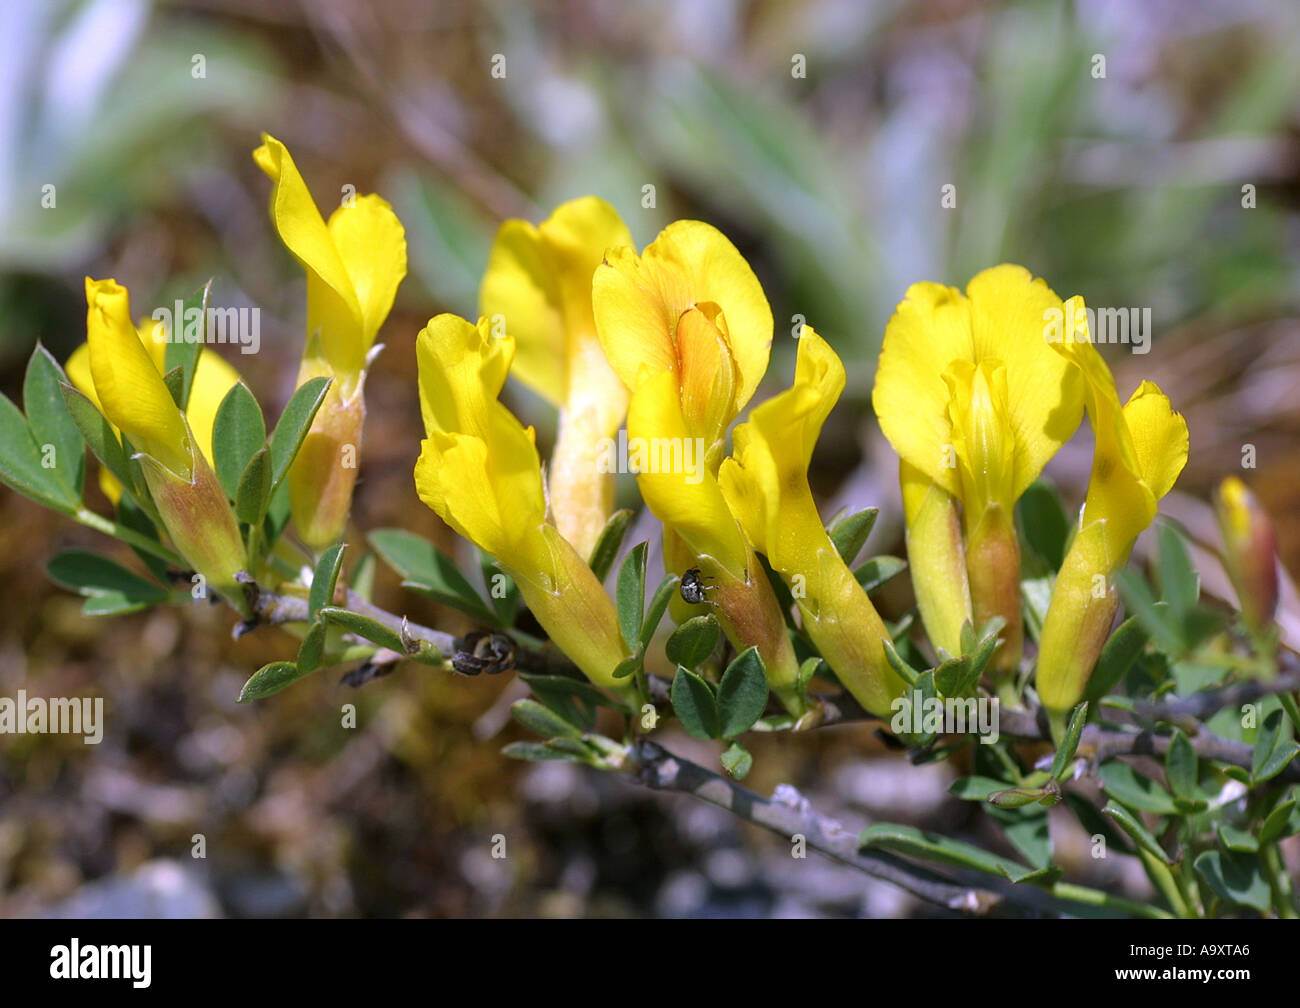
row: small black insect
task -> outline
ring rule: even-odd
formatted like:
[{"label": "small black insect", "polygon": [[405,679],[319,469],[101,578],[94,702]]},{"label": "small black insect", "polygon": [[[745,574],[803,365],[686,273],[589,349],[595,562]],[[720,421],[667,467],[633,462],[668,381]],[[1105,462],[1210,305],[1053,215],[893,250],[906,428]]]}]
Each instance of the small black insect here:
[{"label": "small black insect", "polygon": [[706,587],[699,568],[690,568],[683,574],[679,590],[682,598],[689,604],[699,604],[706,601]]}]

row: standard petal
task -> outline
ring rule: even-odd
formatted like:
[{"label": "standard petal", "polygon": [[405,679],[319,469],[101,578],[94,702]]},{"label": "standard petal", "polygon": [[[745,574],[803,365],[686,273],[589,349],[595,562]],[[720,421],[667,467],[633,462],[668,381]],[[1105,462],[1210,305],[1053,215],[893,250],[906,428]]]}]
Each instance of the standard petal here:
[{"label": "standard petal", "polygon": [[[1006,365],[1008,415],[1015,435],[1013,498],[1017,498],[1040,474],[1045,464],[1076,431],[1084,414],[1083,391],[1078,375],[1052,349],[1046,336],[1057,311],[1065,318],[1074,317],[1045,281],[1020,266],[1005,264],[978,273],[967,286],[975,360],[998,359]],[[1072,311],[1083,317],[1083,301],[1073,298]]]},{"label": "standard petal", "polygon": [[671,317],[674,323],[688,307],[701,302],[713,302],[719,305],[725,318],[739,378],[735,406],[737,412],[748,403],[767,369],[774,326],[770,307],[760,284],[749,264],[731,242],[716,228],[699,221],[684,220],[671,223],[645,251],[644,258],[659,265],[680,279],[673,283],[661,282],[661,293],[668,299]]},{"label": "standard petal", "polygon": [[330,217],[328,231],[351,281],[362,319],[361,364],[391,309],[397,289],[407,272],[407,248],[404,228],[387,201],[375,194],[357,197],[352,205],[338,207]]},{"label": "standard petal", "polygon": [[956,468],[952,466],[952,432],[947,411],[950,394],[943,376],[951,362],[958,359],[973,360],[969,302],[959,290],[929,282],[912,284],[887,325],[872,396],[873,407],[886,438],[900,456],[952,495],[961,494]]},{"label": "standard petal", "polygon": [[256,163],[274,183],[271,198],[271,216],[282,241],[304,268],[317,276],[338,294],[352,313],[360,320],[362,313],[347,269],[332,239],[329,231],[311,195],[286,146],[268,134],[262,134],[263,144],[252,153]]},{"label": "standard petal", "polygon": [[480,315],[490,318],[500,317],[506,333],[516,341],[517,351],[513,366],[515,372],[522,381],[556,406],[562,406],[568,394],[565,322],[562,313],[559,283],[540,233],[530,222],[515,219],[503,222],[496,235],[480,290]]},{"label": "standard petal", "polygon": [[635,391],[641,382],[663,371],[677,369],[677,354],[673,336],[679,317],[691,304],[679,287],[685,282],[660,268],[654,261],[638,258],[633,250],[627,247],[607,250],[604,261],[593,276],[593,308],[599,339],[610,366],[629,390]]}]

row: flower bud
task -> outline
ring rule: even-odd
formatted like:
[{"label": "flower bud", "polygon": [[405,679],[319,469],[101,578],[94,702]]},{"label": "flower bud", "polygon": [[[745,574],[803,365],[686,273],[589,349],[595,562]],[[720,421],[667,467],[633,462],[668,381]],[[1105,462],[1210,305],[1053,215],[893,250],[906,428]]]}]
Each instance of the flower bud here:
[{"label": "flower bud", "polygon": [[1244,623],[1252,634],[1259,634],[1271,623],[1278,603],[1279,591],[1276,552],[1276,534],[1272,523],[1255,496],[1238,477],[1228,477],[1220,484],[1215,499],[1216,516],[1224,543],[1224,564],[1237,595]]}]

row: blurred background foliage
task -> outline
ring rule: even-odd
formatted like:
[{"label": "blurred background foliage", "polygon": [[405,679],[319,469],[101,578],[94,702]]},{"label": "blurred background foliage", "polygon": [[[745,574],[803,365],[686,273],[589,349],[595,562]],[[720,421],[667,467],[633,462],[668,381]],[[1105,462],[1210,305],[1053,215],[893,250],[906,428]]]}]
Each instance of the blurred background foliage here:
[{"label": "blurred background foliage", "polygon": [[[504,216],[544,217],[558,201],[595,192],[620,209],[640,245],[678,216],[704,218],[728,232],[761,274],[778,323],[769,387],[789,382],[794,315],[814,324],[847,361],[850,386],[816,455],[815,483],[832,503],[892,505],[895,464],[869,420],[870,379],[886,321],[909,283],[927,278],[961,286],[981,267],[1014,260],[1092,305],[1151,307],[1156,340],[1150,355],[1112,354],[1123,396],[1144,376],[1158,380],[1190,420],[1193,458],[1171,509],[1206,546],[1204,494],[1255,443],[1259,470],[1246,474],[1280,522],[1284,559],[1299,570],[1300,286],[1300,14],[1289,0],[1021,3],[689,0],[520,4],[506,0],[261,2],[257,0],[36,0],[8,4],[0,70],[0,385],[17,399],[22,364],[39,338],[62,360],[84,337],[83,275],[113,276],[130,286],[138,315],[215,277],[217,302],[262,307],[262,353],[230,356],[273,413],[289,396],[302,337],[304,281],[266,220],[267,183],[248,157],[263,129],[286,141],[322,207],[349,185],[388,197],[407,227],[410,264],[373,378],[356,528],[398,523],[449,540],[416,499],[409,479],[419,440],[413,335],[438,310],[475,316],[478,283],[494,230]],[[511,685],[408,671],[354,693],[317,677],[254,709],[232,704],[245,675],[288,644],[269,630],[230,644],[226,613],[164,611],[95,624],[38,573],[55,548],[101,542],[0,490],[0,694],[104,695],[109,732],[99,748],[56,737],[0,738],[0,913],[128,910],[241,914],[912,913],[906,898],[825,865],[792,868],[783,846],[703,810],[685,809],[563,767],[518,768],[499,757]],[[944,767],[912,768],[884,752],[868,727],[757,747],[756,788],[786,779],[863,819],[884,814],[956,833],[971,827],[968,808],[944,796]],[[1077,502],[1090,455],[1086,437],[1050,471]],[[457,630],[456,619],[385,584],[379,601]],[[546,440],[554,418],[517,388],[512,400]],[[339,729],[339,704],[359,704],[358,729]],[[487,854],[497,832],[512,846],[505,862]],[[195,833],[207,837],[207,860],[190,858]],[[1079,841],[1078,871],[1099,873]],[[1243,209],[1242,186],[1255,186],[1255,208]],[[955,186],[956,207],[940,205],[943,186]]]}]

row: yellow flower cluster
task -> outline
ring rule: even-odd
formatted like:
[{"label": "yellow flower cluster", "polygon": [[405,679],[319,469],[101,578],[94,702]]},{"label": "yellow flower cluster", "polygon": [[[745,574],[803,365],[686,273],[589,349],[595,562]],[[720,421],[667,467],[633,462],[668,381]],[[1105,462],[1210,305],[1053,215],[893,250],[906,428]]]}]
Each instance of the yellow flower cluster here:
[{"label": "yellow flower cluster", "polygon": [[[514,219],[501,226],[483,279],[478,323],[444,313],[430,320],[417,339],[419,395],[426,436],[414,473],[418,494],[450,527],[497,559],[553,642],[597,685],[631,695],[630,681],[614,677],[633,651],[611,600],[588,562],[614,507],[614,477],[606,457],[614,440],[646,450],[652,463],[633,466],[644,503],[663,525],[663,557],[670,572],[698,571],[705,600],[738,652],[756,647],[772,690],[794,718],[808,713],[792,636],[760,554],[789,588],[804,635],[864,709],[883,716],[905,687],[886,656],[889,630],[828,534],[809,487],[808,468],[819,434],[845,386],[845,367],[827,341],[806,325],[800,330],[794,384],[757,407],[732,431],[767,371],[773,335],[772,311],[753,270],[730,241],[707,223],[677,220],[639,253],[614,208],[589,196],[563,204],[540,226]],[[1078,702],[1118,609],[1114,580],[1187,460],[1187,427],[1155,384],[1143,382],[1124,405],[1089,334],[1082,298],[1063,300],[1019,265],[1001,265],[974,276],[965,292],[930,282],[912,285],[887,327],[872,401],[881,427],[898,453],[912,577],[920,614],[937,658],[960,655],[964,628],[1002,620],[991,675],[1004,696],[1014,699],[1024,656],[1015,503],[1088,415],[1096,444],[1090,486],[1042,626],[1036,686],[1043,705],[1058,714]],[[293,519],[301,540],[318,552],[338,540],[347,521],[356,469],[340,463],[340,448],[359,449],[367,365],[407,266],[403,228],[386,202],[374,195],[356,198],[323,219],[285,146],[268,135],[253,157],[272,182],[271,215],[278,234],[307,274],[307,341],[299,381],[327,374],[333,383],[289,475]],[[138,450],[145,476],[179,552],[229,594],[244,560],[238,527],[211,470],[216,407],[238,378],[216,355],[200,355],[187,412],[178,409],[162,376],[162,347],[131,323],[126,290],[111,280],[87,282],[88,340],[67,365],[71,379]],[[545,469],[533,435],[498,399],[510,372],[559,409],[557,445]]]}]

